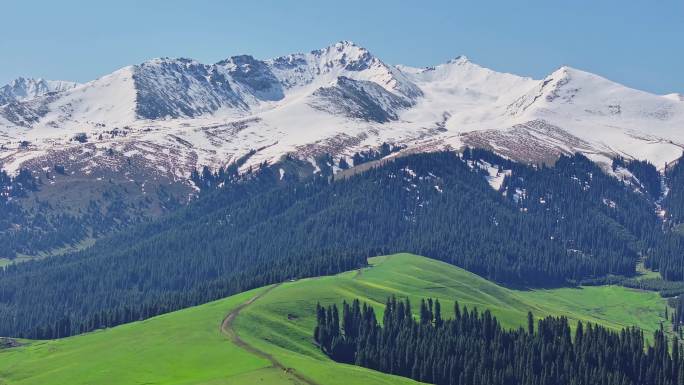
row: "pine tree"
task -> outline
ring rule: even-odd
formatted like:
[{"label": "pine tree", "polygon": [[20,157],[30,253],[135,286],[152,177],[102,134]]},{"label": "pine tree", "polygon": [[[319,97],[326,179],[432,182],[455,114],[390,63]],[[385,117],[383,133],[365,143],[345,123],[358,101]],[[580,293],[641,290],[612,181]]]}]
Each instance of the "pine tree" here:
[{"label": "pine tree", "polygon": [[528,334],[533,335],[534,333],[534,318],[532,313],[530,312],[532,311],[528,311],[527,316],[527,322],[528,326],[527,330]]}]

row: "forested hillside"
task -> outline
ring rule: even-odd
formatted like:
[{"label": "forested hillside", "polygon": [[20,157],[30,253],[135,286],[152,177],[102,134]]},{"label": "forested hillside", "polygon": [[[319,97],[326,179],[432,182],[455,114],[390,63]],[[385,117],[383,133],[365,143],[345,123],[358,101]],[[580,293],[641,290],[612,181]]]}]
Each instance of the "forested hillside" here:
[{"label": "forested hillside", "polygon": [[[655,249],[651,258],[646,261],[649,267],[659,270],[662,276],[667,279],[680,281],[684,280],[684,233],[681,226],[684,222],[684,166],[683,157],[673,164],[666,167],[665,172],[665,184],[668,190],[662,202],[665,213],[664,236]],[[681,323],[684,323],[684,299],[681,295],[674,302],[676,309],[673,319],[675,329],[681,329]]]},{"label": "forested hillside", "polygon": [[678,223],[684,222],[684,163],[681,159],[679,160],[665,169],[665,179],[669,189],[663,203],[667,209],[667,215],[673,222]]},{"label": "forested hillside", "polygon": [[29,171],[23,170],[13,177],[0,169],[0,258],[13,259],[17,252],[30,254],[39,250],[44,250],[79,241],[86,236],[85,230],[76,217],[64,214],[58,215],[52,215],[46,214],[48,208],[43,204],[37,203],[33,214],[16,202],[39,188],[39,184]]},{"label": "forested hillside", "polygon": [[[219,298],[236,292],[292,278],[334,273],[365,265],[366,257],[394,252],[409,251],[446,261],[501,283],[520,286],[562,285],[608,274],[633,275],[639,254],[652,242],[649,225],[657,222],[654,207],[643,195],[625,187],[621,182],[602,173],[600,169],[581,155],[561,158],[554,167],[531,167],[513,164],[486,152],[467,150],[463,156],[448,152],[406,156],[344,180],[332,182],[327,178],[282,182],[277,167],[264,167],[236,180],[225,179],[223,188],[207,190],[198,201],[164,218],[103,239],[89,249],[42,261],[9,266],[0,275],[0,335],[46,338],[63,336],[140,319]],[[502,173],[508,173],[499,189],[492,187],[488,169],[498,161]]]},{"label": "forested hillside", "polygon": [[125,230],[178,208],[184,202],[182,196],[184,185],[156,182],[142,182],[131,179],[137,176],[131,171],[120,175],[108,174],[84,175],[76,174],[58,164],[51,164],[48,170],[32,171],[21,169],[14,177],[0,170],[0,258],[11,262],[18,256],[45,256],[53,254],[57,250],[75,249],[77,245],[119,231]]},{"label": "forested hillside", "polygon": [[599,166],[582,155],[561,156],[553,167],[532,168],[515,164],[511,165],[512,171],[503,183],[502,188],[508,198],[527,213],[539,217],[544,223],[544,227],[552,229],[550,237],[563,240],[564,247],[568,252],[596,257],[601,256],[599,264],[610,264],[609,270],[598,268],[595,272],[595,276],[608,272],[632,275],[634,262],[638,255],[651,248],[659,237],[660,223],[654,212],[655,206],[648,198],[635,192],[601,170]]}]

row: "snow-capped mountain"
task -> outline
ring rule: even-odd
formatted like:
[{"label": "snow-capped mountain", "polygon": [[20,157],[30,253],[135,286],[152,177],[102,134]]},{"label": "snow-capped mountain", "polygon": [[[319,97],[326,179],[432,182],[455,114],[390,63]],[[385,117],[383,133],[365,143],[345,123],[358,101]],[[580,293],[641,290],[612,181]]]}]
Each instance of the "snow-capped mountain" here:
[{"label": "snow-capped mountain", "polygon": [[424,151],[469,145],[489,148],[505,156],[524,161],[551,161],[560,154],[579,151],[603,163],[615,155],[650,160],[659,167],[679,157],[684,147],[684,103],[680,97],[655,95],[629,88],[584,71],[564,66],[540,81],[483,68],[462,56],[430,69],[388,65],[360,46],[344,41],[322,49],[262,61],[246,55],[232,57],[210,65],[187,59],[156,59],[124,68],[86,84],[35,82],[11,92],[12,98],[0,99],[0,166],[13,172],[21,167],[50,168],[55,162],[72,163],[83,174],[102,167],[114,169],[135,158],[142,166],[175,180],[186,180],[191,170],[205,165],[214,168],[245,158],[244,168],[267,161],[272,163],[287,154],[311,162],[319,155],[330,153],[337,162],[342,156],[349,160],[355,152],[389,143],[403,147],[405,151]]},{"label": "snow-capped mountain", "polygon": [[672,94],[663,95],[667,98],[677,101],[684,101],[684,94],[676,93],[670,93]]},{"label": "snow-capped mountain", "polygon": [[19,77],[8,84],[4,86],[0,87],[0,105],[15,101],[19,102],[33,99],[54,92],[63,92],[78,86],[78,83],[65,81],[57,81],[45,80],[41,78],[27,78]]}]

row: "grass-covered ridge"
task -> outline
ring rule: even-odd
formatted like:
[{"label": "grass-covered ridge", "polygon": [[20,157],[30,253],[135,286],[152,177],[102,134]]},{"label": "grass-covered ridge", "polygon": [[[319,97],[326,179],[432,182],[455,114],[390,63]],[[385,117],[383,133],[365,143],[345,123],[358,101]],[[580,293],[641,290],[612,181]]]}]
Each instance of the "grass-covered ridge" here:
[{"label": "grass-covered ridge", "polygon": [[[665,301],[656,294],[612,286],[525,291],[509,290],[448,264],[408,254],[371,258],[371,267],[338,275],[283,283],[242,309],[232,325],[242,340],[317,384],[407,384],[415,382],[356,367],[334,363],[324,356],[312,342],[316,303],[326,304],[359,298],[376,306],[376,312],[381,311],[388,296],[407,297],[417,304],[422,297],[440,298],[447,318],[454,298],[464,305],[490,309],[507,327],[524,326],[528,309],[539,317],[546,315],[566,315],[572,320],[580,319],[616,328],[632,325],[641,326],[649,336],[663,319]],[[0,384],[143,384],[224,384],[301,383],[293,374],[272,367],[271,362],[233,344],[221,333],[220,326],[227,313],[265,290],[258,289],[218,301],[123,326],[59,340],[32,343],[26,346],[0,351]]]}]

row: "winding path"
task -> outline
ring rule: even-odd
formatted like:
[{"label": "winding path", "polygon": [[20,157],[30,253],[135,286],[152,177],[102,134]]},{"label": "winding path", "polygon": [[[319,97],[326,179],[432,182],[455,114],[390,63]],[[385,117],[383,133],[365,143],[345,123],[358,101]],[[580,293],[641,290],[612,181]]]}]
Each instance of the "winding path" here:
[{"label": "winding path", "polygon": [[310,385],[321,385],[305,376],[296,372],[295,369],[286,367],[272,355],[261,350],[241,339],[233,326],[233,322],[242,310],[280,285],[281,284],[275,284],[262,291],[247,301],[236,307],[227,314],[220,326],[220,332],[232,342],[247,351],[270,362],[272,367],[282,370],[293,377],[299,382]]}]

